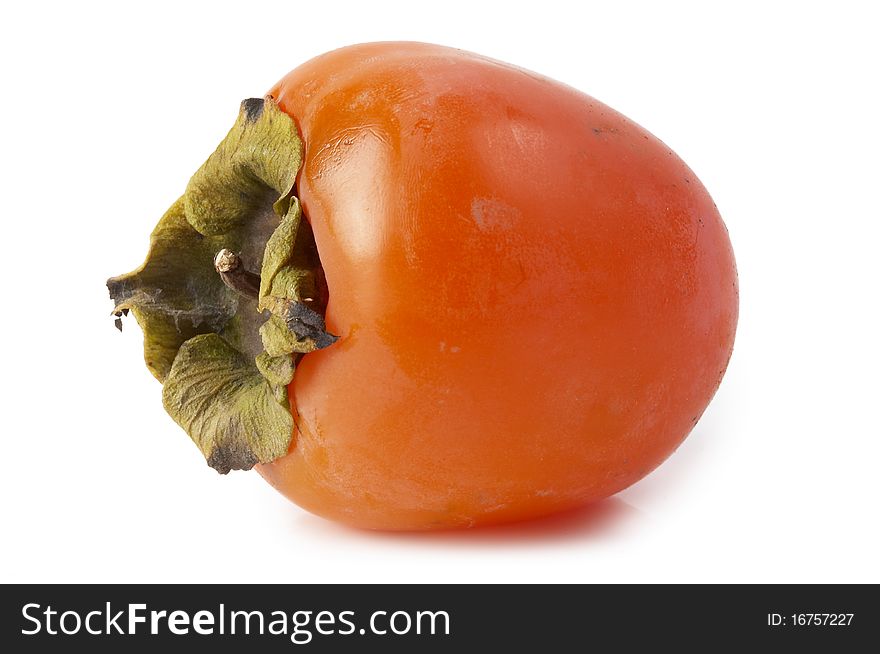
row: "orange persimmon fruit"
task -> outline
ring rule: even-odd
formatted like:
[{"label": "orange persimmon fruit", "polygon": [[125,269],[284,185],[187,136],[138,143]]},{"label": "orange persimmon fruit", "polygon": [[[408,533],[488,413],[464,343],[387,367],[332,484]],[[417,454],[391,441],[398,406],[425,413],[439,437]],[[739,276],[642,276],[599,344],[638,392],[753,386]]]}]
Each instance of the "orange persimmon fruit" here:
[{"label": "orange persimmon fruit", "polygon": [[[293,180],[274,186],[301,210],[300,234],[314,279],[307,297],[291,294],[289,304],[309,303],[323,319],[328,341],[287,354],[297,364],[286,391],[293,432],[279,456],[261,455],[258,446],[213,450],[217,468],[253,467],[287,498],[317,515],[359,527],[392,530],[454,528],[522,520],[567,510],[613,495],[648,474],[680,445],[715,394],[732,352],[738,311],[737,275],[728,233],[709,194],[688,166],[655,136],[599,101],[561,83],[479,55],[435,45],[390,42],[358,45],[324,54],[296,68],[270,90],[264,102],[275,111],[267,120],[289,115],[302,144]],[[192,218],[211,193],[201,192],[200,199],[182,201],[176,215],[221,245],[223,229]],[[202,350],[181,343],[157,377],[181,375]],[[193,323],[178,339],[199,341],[224,332]],[[208,455],[198,418],[177,419],[190,433]],[[116,307],[145,316],[128,285]],[[188,393],[167,393],[166,406],[184,407]],[[243,124],[264,109],[243,105]],[[262,145],[255,156],[273,157]]]}]

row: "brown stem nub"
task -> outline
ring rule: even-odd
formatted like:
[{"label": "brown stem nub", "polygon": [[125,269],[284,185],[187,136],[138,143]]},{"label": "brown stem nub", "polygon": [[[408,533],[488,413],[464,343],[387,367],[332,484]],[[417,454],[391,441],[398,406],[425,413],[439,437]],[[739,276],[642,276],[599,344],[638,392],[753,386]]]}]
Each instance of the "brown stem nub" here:
[{"label": "brown stem nub", "polygon": [[[323,316],[307,306],[314,298],[304,298],[301,302],[285,299],[276,300],[269,307],[270,311],[285,320],[288,328],[296,335],[299,340],[312,339],[317,349],[327,347],[337,341],[338,337],[327,332]],[[240,256],[225,247],[215,255],[214,266],[226,286],[246,297],[258,300],[261,279],[259,275],[247,270]]]},{"label": "brown stem nub", "polygon": [[258,299],[260,286],[260,276],[246,269],[239,255],[228,249],[224,248],[215,255],[214,266],[226,286],[246,297],[254,300]]}]

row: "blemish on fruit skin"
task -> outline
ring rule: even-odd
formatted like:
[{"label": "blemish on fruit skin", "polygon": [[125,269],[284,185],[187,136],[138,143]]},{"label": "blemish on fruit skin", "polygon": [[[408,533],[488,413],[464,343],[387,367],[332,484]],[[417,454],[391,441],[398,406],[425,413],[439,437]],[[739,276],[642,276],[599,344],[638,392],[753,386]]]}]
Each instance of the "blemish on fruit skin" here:
[{"label": "blemish on fruit skin", "polygon": [[426,134],[431,132],[434,125],[433,121],[427,118],[422,118],[415,123],[414,128],[420,130],[424,131]]},{"label": "blemish on fruit skin", "polygon": [[508,507],[508,503],[501,503],[486,508],[484,512],[489,513],[500,511]]},{"label": "blemish on fruit skin", "polygon": [[470,217],[480,230],[487,231],[505,227],[509,223],[516,220],[517,214],[517,210],[501,201],[495,198],[487,197],[476,197],[471,201],[470,212]]}]

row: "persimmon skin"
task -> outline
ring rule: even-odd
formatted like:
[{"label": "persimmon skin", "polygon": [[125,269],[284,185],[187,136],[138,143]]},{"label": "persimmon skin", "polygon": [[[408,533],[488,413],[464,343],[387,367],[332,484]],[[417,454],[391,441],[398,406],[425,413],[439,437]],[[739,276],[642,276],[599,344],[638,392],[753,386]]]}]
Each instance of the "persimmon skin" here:
[{"label": "persimmon skin", "polygon": [[728,233],[709,195],[692,171],[662,142],[625,117],[587,95],[536,74],[464,51],[417,43],[372,43],[344,48],[313,59],[289,73],[269,92],[299,126],[307,150],[296,188],[314,232],[329,290],[327,329],[343,338],[332,347],[304,356],[289,389],[296,427],[289,455],[257,469],[280,492],[310,512],[351,525],[384,530],[416,530],[463,527],[527,519],[569,509],[610,496],[638,481],[668,457],[690,432],[720,383],[732,350],[738,310],[737,276]]}]

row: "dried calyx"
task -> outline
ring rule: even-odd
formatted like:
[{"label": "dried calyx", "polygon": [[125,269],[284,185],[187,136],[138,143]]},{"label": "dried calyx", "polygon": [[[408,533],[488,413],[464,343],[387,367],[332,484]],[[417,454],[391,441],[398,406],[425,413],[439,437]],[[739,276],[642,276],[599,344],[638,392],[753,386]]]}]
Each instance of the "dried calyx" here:
[{"label": "dried calyx", "polygon": [[294,193],[294,180],[302,161],[303,147],[294,121],[268,98],[244,100],[234,128],[189,182],[185,194],[170,207],[152,233],[147,259],[137,270],[107,281],[118,326],[130,310],[143,329],[145,360],[150,371],[163,385],[163,404],[170,415],[186,430],[213,468],[222,473],[277,459],[288,452],[294,426],[287,395],[298,356],[331,345],[337,338],[326,331],[322,313],[326,303],[326,288],[312,233]]}]

